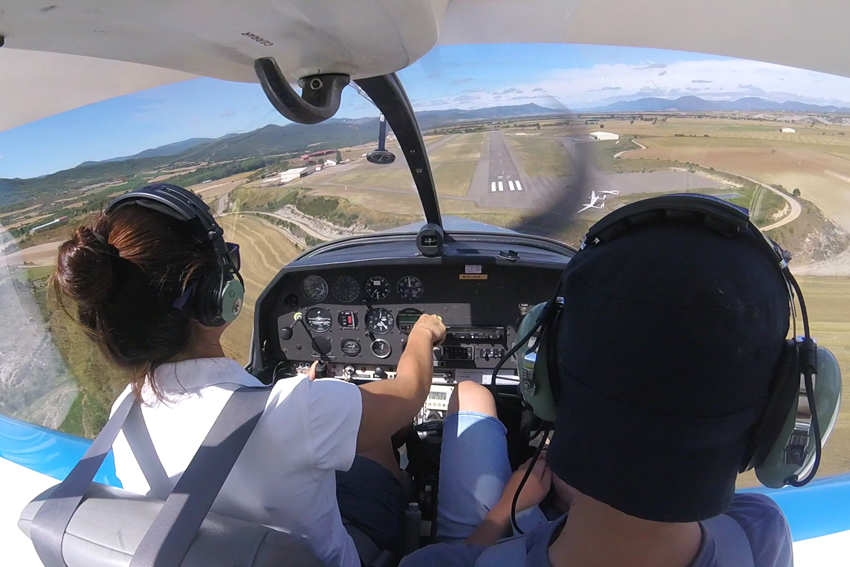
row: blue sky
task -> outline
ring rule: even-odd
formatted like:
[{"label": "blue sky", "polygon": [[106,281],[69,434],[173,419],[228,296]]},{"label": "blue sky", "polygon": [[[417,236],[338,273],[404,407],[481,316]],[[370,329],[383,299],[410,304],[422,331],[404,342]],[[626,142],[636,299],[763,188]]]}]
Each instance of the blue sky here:
[{"label": "blue sky", "polygon": [[[715,99],[735,99],[744,96],[759,96],[774,100],[797,100],[825,104],[850,104],[850,79],[758,62],[689,53],[645,49],[570,45],[474,45],[470,46],[438,46],[417,63],[399,74],[417,110],[484,107],[534,102],[547,107],[582,109],[645,96],[676,97],[690,94]],[[203,78],[156,88],[76,109],[0,133],[0,178],[37,176],[76,166],[81,162],[134,154],[142,150],[194,137],[217,137],[227,133],[249,131],[271,123],[287,123],[271,108],[258,84],[233,83]],[[338,117],[357,117],[375,115],[374,107],[347,88]]]}]

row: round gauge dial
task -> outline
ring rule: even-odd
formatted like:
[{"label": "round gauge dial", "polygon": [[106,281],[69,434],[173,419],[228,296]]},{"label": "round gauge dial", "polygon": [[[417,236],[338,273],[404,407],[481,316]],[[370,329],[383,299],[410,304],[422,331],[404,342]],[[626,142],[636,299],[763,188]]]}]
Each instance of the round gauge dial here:
[{"label": "round gauge dial", "polygon": [[317,275],[310,275],[302,282],[302,290],[305,296],[310,300],[314,302],[320,302],[327,298],[329,288],[325,279]]},{"label": "round gauge dial", "polygon": [[308,327],[314,331],[321,333],[327,332],[331,329],[332,321],[331,313],[326,309],[319,307],[315,307],[307,311],[306,316],[306,320]]},{"label": "round gauge dial", "polygon": [[360,293],[360,286],[356,280],[356,279],[349,275],[341,275],[343,276],[338,276],[333,280],[331,289],[335,297],[340,301],[347,303],[355,301]]},{"label": "round gauge dial", "polygon": [[405,276],[398,281],[397,288],[397,294],[403,299],[407,301],[413,301],[421,298],[424,293],[424,286],[419,278],[412,276]]},{"label": "round gauge dial", "polygon": [[400,311],[397,316],[397,325],[400,331],[405,334],[409,334],[415,324],[423,312],[414,308],[407,308]]},{"label": "round gauge dial", "polygon": [[394,327],[394,323],[392,314],[389,310],[382,308],[375,308],[368,311],[366,315],[365,323],[368,330],[376,334],[385,334],[391,331]]},{"label": "round gauge dial", "polygon": [[374,355],[379,358],[386,358],[391,355],[392,349],[390,345],[387,341],[382,339],[377,339],[371,343],[371,350]]},{"label": "round gauge dial", "polygon": [[388,280],[381,276],[373,276],[367,280],[365,286],[366,294],[370,299],[377,300],[382,300],[387,298],[391,292],[391,287]]},{"label": "round gauge dial", "polygon": [[348,338],[343,340],[340,345],[342,352],[347,356],[354,357],[359,355],[361,351],[361,346],[359,342],[355,339]]}]

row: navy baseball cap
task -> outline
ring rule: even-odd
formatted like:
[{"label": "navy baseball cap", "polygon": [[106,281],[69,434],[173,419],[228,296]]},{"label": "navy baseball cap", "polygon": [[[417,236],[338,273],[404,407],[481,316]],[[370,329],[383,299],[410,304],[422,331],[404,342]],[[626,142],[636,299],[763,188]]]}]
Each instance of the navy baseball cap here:
[{"label": "navy baseball cap", "polygon": [[687,224],[649,225],[606,243],[580,251],[564,271],[562,293],[566,301],[555,339],[559,377],[558,414],[546,460],[554,473],[578,491],[630,515],[653,521],[688,522],[710,518],[724,512],[732,501],[737,473],[752,429],[763,412],[789,326],[789,296],[784,279],[751,233],[733,238]]}]

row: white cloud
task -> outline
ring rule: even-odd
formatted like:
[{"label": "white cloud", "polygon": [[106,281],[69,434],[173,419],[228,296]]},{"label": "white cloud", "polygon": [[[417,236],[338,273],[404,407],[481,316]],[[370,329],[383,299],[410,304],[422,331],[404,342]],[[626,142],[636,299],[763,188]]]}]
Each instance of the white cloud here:
[{"label": "white cloud", "polygon": [[[700,61],[681,61],[667,64],[663,76],[657,72],[658,67],[617,64],[601,64],[582,69],[566,69],[553,71],[545,79],[529,85],[517,85],[521,89],[541,88],[567,106],[579,108],[642,96],[676,96],[710,80],[712,87],[705,86],[691,93],[729,99],[756,94],[776,100],[800,100],[822,104],[850,104],[850,79],[816,72],[753,61],[729,59],[719,60],[709,59]],[[601,90],[614,84],[622,88],[615,98]]]},{"label": "white cloud", "polygon": [[697,61],[681,61],[664,64],[650,62],[642,64],[599,64],[588,68],[560,69],[553,70],[537,81],[514,85],[494,84],[486,91],[463,89],[463,93],[474,93],[480,97],[457,98],[461,91],[437,100],[415,104],[417,108],[439,109],[456,108],[466,109],[500,105],[509,100],[529,100],[522,97],[510,97],[504,95],[530,93],[537,96],[536,103],[546,107],[578,109],[595,107],[619,101],[645,97],[674,98],[688,94],[715,100],[735,100],[749,96],[757,96],[777,101],[792,100],[824,105],[850,106],[850,79],[816,72],[753,61],[730,59],[706,59]]}]

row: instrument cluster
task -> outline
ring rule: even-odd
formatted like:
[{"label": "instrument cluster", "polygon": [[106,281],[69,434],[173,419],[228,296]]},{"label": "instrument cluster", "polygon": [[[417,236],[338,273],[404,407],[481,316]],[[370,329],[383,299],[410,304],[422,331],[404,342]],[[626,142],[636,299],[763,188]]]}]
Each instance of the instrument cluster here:
[{"label": "instrument cluster", "polygon": [[[423,312],[415,308],[402,308],[395,313],[389,308],[372,306],[365,312],[362,323],[359,309],[341,309],[333,311],[328,307],[317,305],[305,308],[301,315],[309,333],[325,334],[332,331],[336,322],[338,331],[358,331],[361,327],[369,335],[368,350],[377,359],[387,359],[393,352],[392,344],[379,336],[396,331],[406,336]],[[309,274],[301,282],[301,292],[309,302],[322,303],[332,298],[343,304],[353,304],[360,299],[368,303],[396,300],[415,301],[424,298],[425,286],[417,276],[405,275],[393,282],[381,275],[374,275],[360,281],[350,274],[341,274],[331,278],[330,284],[322,275]],[[345,337],[339,341],[338,350],[343,356],[354,359],[360,356],[364,348],[360,337]],[[325,354],[330,354],[335,345],[329,340],[317,340],[312,340],[315,351],[330,349]]]},{"label": "instrument cluster", "polygon": [[[288,269],[272,284],[266,304],[273,316],[268,319],[268,337],[262,349],[273,360],[288,361],[299,369],[316,360],[323,361],[331,375],[343,375],[355,379],[390,376],[396,369],[414,326],[423,313],[440,315],[447,329],[445,342],[433,348],[434,372],[449,381],[468,376],[478,379],[492,370],[515,339],[516,326],[529,306],[546,299],[557,285],[561,266],[546,264],[523,269],[516,265],[483,264],[465,259],[461,262],[424,266],[404,262],[334,263]],[[512,373],[515,364],[509,360],[503,368]]]},{"label": "instrument cluster", "polygon": [[302,283],[302,291],[306,298],[314,302],[323,302],[332,294],[335,299],[344,303],[353,303],[361,297],[361,290],[366,299],[374,301],[383,301],[389,299],[395,290],[397,297],[404,301],[415,301],[423,298],[425,289],[421,280],[417,276],[409,275],[401,277],[393,286],[387,278],[379,275],[372,276],[365,280],[362,287],[356,278],[348,274],[344,274],[334,277],[329,285],[325,278],[319,275],[314,274],[306,277]]}]

